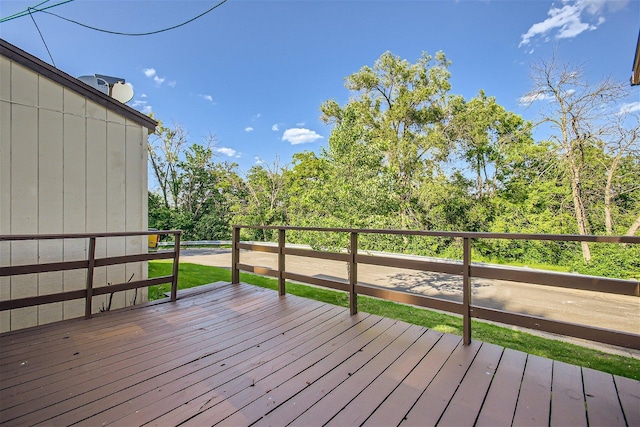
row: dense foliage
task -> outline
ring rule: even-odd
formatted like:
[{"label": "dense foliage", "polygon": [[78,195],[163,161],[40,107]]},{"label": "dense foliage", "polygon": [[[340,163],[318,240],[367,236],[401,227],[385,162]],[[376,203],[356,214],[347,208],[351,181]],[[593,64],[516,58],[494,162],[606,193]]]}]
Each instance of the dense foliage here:
[{"label": "dense foliage", "polygon": [[[482,91],[470,100],[451,92],[449,62],[441,51],[432,57],[424,53],[414,64],[386,52],[370,67],[366,66],[345,79],[351,98],[343,106],[330,99],[320,106],[322,120],[333,127],[326,147],[316,152],[306,151],[295,154],[291,165],[256,165],[240,178],[235,164],[215,161],[210,139],[203,144],[188,144],[185,131],[178,126],[173,129],[160,126],[150,148],[150,159],[159,189],[149,194],[149,227],[183,229],[187,239],[230,239],[230,224],[412,229],[533,233],[634,235],[640,226],[640,145],[638,116],[621,112],[620,104],[626,95],[626,86],[607,80],[592,85],[582,80],[582,71],[543,61],[533,67],[532,90],[522,99],[540,107],[539,133],[549,135],[543,140],[533,140],[534,124],[507,110]],[[640,277],[640,248],[636,245],[604,245],[494,240],[477,243],[473,255],[489,260],[560,265],[579,271],[623,277]],[[456,240],[369,235],[362,237],[361,248],[457,257],[461,250]],[[346,237],[327,233],[289,233],[288,240],[326,248],[347,247]],[[267,230],[247,230],[244,239],[271,240],[276,237]]]}]

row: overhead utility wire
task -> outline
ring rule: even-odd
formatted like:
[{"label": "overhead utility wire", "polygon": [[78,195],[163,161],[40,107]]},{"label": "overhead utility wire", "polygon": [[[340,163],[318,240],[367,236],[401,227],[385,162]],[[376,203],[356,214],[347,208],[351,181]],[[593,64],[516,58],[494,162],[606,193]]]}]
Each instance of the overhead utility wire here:
[{"label": "overhead utility wire", "polygon": [[53,66],[57,68],[55,64],[54,60],[46,42],[43,35],[38,26],[30,10],[32,8],[29,8],[29,15],[30,15],[37,30],[50,57]]},{"label": "overhead utility wire", "polygon": [[75,0],[66,0],[53,5],[48,6],[43,8],[37,8],[51,0],[45,0],[45,1],[35,6],[27,8],[24,11],[18,12],[14,14],[0,19],[0,23],[1,23],[15,19],[25,16],[30,15],[32,10],[37,12],[44,11],[73,1]]},{"label": "overhead utility wire", "polygon": [[37,11],[41,11],[67,21],[89,29],[110,34],[129,36],[143,36],[156,34],[164,32],[175,29],[190,23],[205,15],[209,13],[220,6],[229,0],[223,0],[218,3],[204,12],[186,21],[176,25],[166,28],[158,30],[146,32],[136,33],[130,33],[107,30],[99,28],[84,24],[74,20],[67,18],[61,16],[51,12],[45,11],[45,9],[36,9]]}]

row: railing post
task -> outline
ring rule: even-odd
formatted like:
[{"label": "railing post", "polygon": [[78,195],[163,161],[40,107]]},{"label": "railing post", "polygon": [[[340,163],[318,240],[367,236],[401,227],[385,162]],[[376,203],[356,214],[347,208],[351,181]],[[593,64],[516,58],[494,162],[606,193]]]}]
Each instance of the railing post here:
[{"label": "railing post", "polygon": [[285,280],[284,276],[285,268],[285,256],[284,251],[286,240],[285,229],[278,229],[278,292],[280,296],[284,296],[286,292],[285,285]]},{"label": "railing post", "polygon": [[464,236],[463,241],[463,341],[464,345],[470,345],[471,343],[471,280],[470,276],[471,254],[470,238]]},{"label": "railing post", "polygon": [[96,237],[90,237],[89,241],[88,264],[86,278],[86,286],[85,309],[85,319],[90,319],[92,316],[92,305],[93,287],[93,283],[95,263]]},{"label": "railing post", "polygon": [[355,289],[357,282],[357,264],[356,259],[358,251],[358,233],[352,231],[350,234],[350,254],[351,256],[349,264],[349,278],[350,310],[350,314],[353,315],[357,314],[357,295]]},{"label": "railing post", "polygon": [[239,284],[240,281],[239,276],[239,271],[238,267],[239,259],[239,254],[240,228],[237,226],[233,226],[232,237],[232,263],[231,267],[232,275],[232,284]]},{"label": "railing post", "polygon": [[175,236],[174,251],[174,255],[173,270],[172,275],[173,277],[171,287],[171,301],[173,302],[177,300],[178,281],[179,267],[180,241],[181,243],[181,230]]}]

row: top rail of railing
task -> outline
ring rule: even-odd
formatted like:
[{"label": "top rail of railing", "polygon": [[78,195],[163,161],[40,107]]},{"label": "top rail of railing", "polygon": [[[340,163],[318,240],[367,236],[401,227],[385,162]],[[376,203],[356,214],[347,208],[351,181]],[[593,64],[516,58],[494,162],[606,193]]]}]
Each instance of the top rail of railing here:
[{"label": "top rail of railing", "polygon": [[533,234],[517,233],[468,232],[446,231],[413,230],[385,229],[332,228],[291,226],[258,226],[235,225],[231,226],[246,229],[256,229],[279,230],[330,232],[340,232],[345,233],[356,232],[362,234],[378,234],[409,235],[439,237],[481,239],[504,239],[527,240],[566,241],[577,241],[611,243],[627,243],[640,244],[640,236],[606,235]]}]

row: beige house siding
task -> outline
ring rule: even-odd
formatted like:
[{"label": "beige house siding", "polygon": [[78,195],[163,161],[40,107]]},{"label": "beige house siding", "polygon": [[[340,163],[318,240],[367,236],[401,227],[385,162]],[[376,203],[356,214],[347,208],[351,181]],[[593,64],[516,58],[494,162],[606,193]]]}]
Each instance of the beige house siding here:
[{"label": "beige house siding", "polygon": [[[0,55],[0,235],[139,231],[147,229],[147,127],[109,108],[109,100],[97,102],[7,57]],[[0,266],[85,259],[87,255],[87,240],[48,240],[37,242],[0,242]],[[80,289],[85,287],[85,270],[79,270],[0,278],[0,299],[12,299]],[[0,312],[0,332],[17,329],[84,315],[84,300],[71,301]],[[96,286],[147,278],[146,262],[128,265],[97,268],[94,275]],[[147,246],[146,236],[137,237],[97,239],[96,253],[98,257],[143,253]],[[146,301],[146,289],[115,293],[111,309]],[[93,311],[98,312],[107,305],[108,295],[93,298]]]}]

